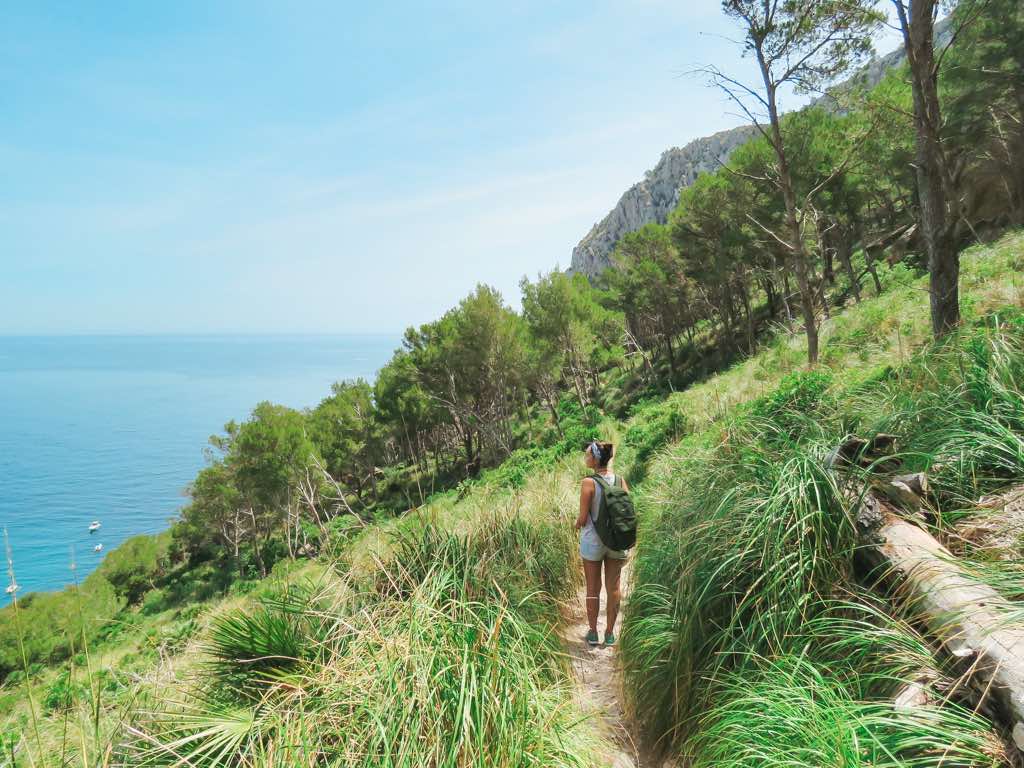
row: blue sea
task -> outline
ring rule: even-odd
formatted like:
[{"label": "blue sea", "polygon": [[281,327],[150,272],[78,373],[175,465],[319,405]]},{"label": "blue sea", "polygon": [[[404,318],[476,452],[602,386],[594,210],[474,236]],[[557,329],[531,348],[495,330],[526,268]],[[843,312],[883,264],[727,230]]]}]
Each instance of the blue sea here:
[{"label": "blue sea", "polygon": [[[7,529],[13,566],[21,592],[59,589],[72,581],[71,560],[76,560],[78,579],[95,569],[103,555],[93,550],[100,543],[107,552],[132,535],[163,531],[185,502],[184,489],[205,462],[204,452],[209,436],[220,432],[227,421],[244,419],[258,402],[268,400],[297,408],[314,406],[329,393],[332,382],[359,377],[371,379],[399,345],[399,336],[363,335],[355,336],[153,336],[0,337],[0,526]],[[103,523],[100,530],[90,535],[87,528],[94,519]]]}]

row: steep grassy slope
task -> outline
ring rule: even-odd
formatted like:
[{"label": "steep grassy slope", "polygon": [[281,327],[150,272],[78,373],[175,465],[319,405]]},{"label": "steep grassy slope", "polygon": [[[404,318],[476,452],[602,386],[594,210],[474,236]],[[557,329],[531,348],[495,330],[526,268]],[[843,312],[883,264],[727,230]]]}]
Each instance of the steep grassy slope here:
[{"label": "steep grassy slope", "polygon": [[[747,363],[656,406],[690,426],[690,433],[657,453],[641,491],[645,525],[622,642],[632,707],[651,740],[701,766],[932,765],[994,765],[1003,759],[991,723],[964,707],[955,683],[958,673],[904,617],[858,585],[853,514],[857,478],[844,479],[828,468],[828,453],[848,434],[896,433],[906,469],[928,470],[933,478],[936,533],[941,536],[979,494],[1024,479],[1024,275],[1024,238],[1018,232],[989,247],[974,248],[964,256],[965,330],[938,347],[927,343],[927,297],[923,281],[900,277],[884,296],[852,308],[828,324],[822,365],[811,373],[800,370],[798,352],[784,337]],[[895,711],[890,697],[924,670],[932,670],[950,694],[946,707]],[[977,571],[1012,597],[1024,596],[1024,581],[1014,562]],[[627,432],[640,433],[654,413],[643,413]]]},{"label": "steep grassy slope", "polygon": [[[802,337],[782,332],[759,354],[689,389],[638,408],[625,424],[602,424],[604,435],[622,438],[618,467],[635,477],[645,517],[636,561],[637,589],[629,604],[623,641],[632,706],[652,739],[710,765],[763,765],[740,746],[804,755],[805,764],[936,764],[925,756],[946,751],[964,765],[994,759],[990,724],[962,709],[947,708],[939,718],[887,721],[886,698],[896,682],[921,665],[942,666],[922,637],[869,596],[851,589],[844,495],[820,465],[824,454],[841,432],[924,423],[906,413],[929,414],[937,427],[975,370],[975,401],[960,414],[987,413],[991,402],[1016,402],[994,383],[1015,380],[1017,369],[992,362],[1017,357],[1014,326],[1024,301],[1024,233],[965,254],[963,291],[968,330],[955,346],[923,356],[928,336],[926,283],[903,269],[890,271],[885,293],[837,315],[823,327],[823,365],[803,374]],[[572,680],[555,638],[559,601],[572,594],[579,579],[571,525],[582,468],[576,456],[550,462],[520,461],[402,518],[363,529],[331,562],[293,564],[242,593],[168,611],[139,612],[138,624],[60,668],[38,670],[29,681],[11,679],[0,692],[7,764],[371,765],[600,765],[602,748],[573,701]],[[1013,467],[990,484],[972,485],[978,474],[951,473],[942,525],[951,524],[959,499],[1013,479]],[[938,432],[903,429],[924,466]],[[926,755],[918,762],[885,757],[886,752]]]},{"label": "steep grassy slope", "polygon": [[[174,764],[185,756],[191,765],[592,765],[603,747],[585,725],[574,699],[574,686],[556,634],[560,601],[574,591],[578,578],[571,524],[579,472],[574,457],[531,477],[521,489],[482,483],[459,499],[455,493],[386,526],[368,528],[351,544],[342,561],[323,567],[308,566],[259,586],[255,594],[217,603],[192,642],[169,654],[133,684],[115,692],[88,688],[97,675],[76,667],[74,691],[60,708],[43,703],[63,673],[44,674],[33,687],[35,710],[46,710],[36,740],[25,696],[10,722],[24,727],[17,746],[24,764],[63,764],[66,760],[135,765]],[[90,660],[93,668],[118,667],[117,651]]]}]

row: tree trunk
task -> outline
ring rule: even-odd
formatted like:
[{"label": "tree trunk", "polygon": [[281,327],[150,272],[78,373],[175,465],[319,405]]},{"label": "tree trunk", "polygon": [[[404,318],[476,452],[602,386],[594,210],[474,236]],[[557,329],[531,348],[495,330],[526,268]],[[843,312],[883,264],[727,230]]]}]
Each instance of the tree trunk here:
[{"label": "tree trunk", "polygon": [[989,586],[972,577],[957,564],[953,555],[927,532],[901,518],[886,500],[868,493],[856,520],[865,549],[886,573],[886,579],[897,578],[899,596],[914,611],[946,652],[963,662],[974,698],[992,697],[997,713],[1010,729],[1018,749],[1024,750],[1024,629],[1006,620],[1015,607]]},{"label": "tree trunk", "polygon": [[799,239],[799,228],[794,207],[791,213],[787,214],[791,231],[797,237],[797,243],[794,254],[795,270],[801,301],[801,306],[808,346],[808,363],[813,366],[818,362],[818,349],[819,343],[814,304],[814,295],[808,274],[808,267],[805,249]]},{"label": "tree trunk", "polygon": [[941,143],[942,120],[938,92],[938,74],[934,52],[934,19],[937,0],[912,0],[909,20],[902,0],[898,0],[896,6],[900,19],[911,74],[916,138],[915,172],[919,202],[919,222],[928,257],[932,332],[935,338],[940,338],[958,325],[960,320],[958,291],[959,257],[954,240],[950,205],[953,201],[953,190],[948,178],[949,170]]},{"label": "tree trunk", "polygon": [[676,374],[676,363],[674,347],[672,342],[671,333],[667,333],[664,335],[670,370],[670,380],[674,381]]},{"label": "tree trunk", "polygon": [[556,405],[554,387],[549,387],[546,385],[541,385],[541,399],[548,407],[557,432],[560,438],[564,439],[564,433],[560,421]]},{"label": "tree trunk", "polygon": [[467,429],[464,438],[464,445],[466,464],[466,470],[467,474],[472,474],[471,470],[474,460],[474,442],[472,433]]},{"label": "tree trunk", "polygon": [[[819,225],[819,240],[821,244],[821,248],[823,261],[823,279],[826,285],[833,286],[835,283],[834,261],[836,253],[836,248],[834,247],[835,237],[831,232],[822,232]],[[833,222],[832,227],[835,228],[839,226],[837,222]]]},{"label": "tree trunk", "polygon": [[741,282],[739,289],[746,319],[746,332],[748,353],[753,353],[754,349],[754,338],[755,334],[754,325],[754,321],[748,291],[745,285]]},{"label": "tree trunk", "polygon": [[779,307],[777,293],[774,282],[769,275],[764,275],[759,281],[766,297],[770,317],[775,318],[778,314]]},{"label": "tree trunk", "polygon": [[826,283],[824,279],[819,279],[812,263],[810,270],[811,284],[818,287],[815,291],[816,297],[815,302],[821,306],[825,320],[831,318],[830,308],[826,288]]},{"label": "tree trunk", "polygon": [[837,247],[837,255],[839,259],[850,284],[856,303],[861,303],[860,281],[853,270],[850,238],[845,231],[840,236]]},{"label": "tree trunk", "polygon": [[[1015,99],[1018,111],[1016,136],[1010,138],[1007,143],[1011,146],[1010,173],[1012,186],[1014,193],[1011,203],[1011,220],[1014,226],[1024,225],[1024,85],[1018,82],[1014,85]],[[1018,66],[1024,63],[1019,61]],[[1024,60],[1024,55],[1019,58]]]},{"label": "tree trunk", "polygon": [[571,365],[570,368],[571,376],[573,384],[581,410],[585,411],[587,407],[587,402],[577,369]]},{"label": "tree trunk", "polygon": [[777,159],[778,181],[785,204],[785,220],[790,249],[794,263],[794,269],[801,300],[801,307],[807,339],[809,365],[817,364],[819,343],[814,302],[814,293],[809,274],[809,258],[802,235],[795,193],[782,134],[776,98],[776,91],[763,52],[759,50],[758,57],[766,92],[773,148]]},{"label": "tree trunk", "polygon": [[880,296],[883,290],[875,266],[874,255],[869,249],[865,249],[865,261],[866,269],[872,278],[876,292],[876,296]]},{"label": "tree trunk", "polygon": [[254,555],[257,561],[257,565],[260,572],[261,578],[266,578],[267,572],[260,543],[260,536],[258,530],[257,520],[254,509],[250,507],[249,514],[253,523],[253,543]]},{"label": "tree trunk", "polygon": [[782,300],[783,306],[786,316],[787,323],[791,326],[794,320],[794,316],[792,310],[789,300],[791,293],[791,287],[789,279],[789,271],[784,265],[782,269],[783,277],[783,283]]}]

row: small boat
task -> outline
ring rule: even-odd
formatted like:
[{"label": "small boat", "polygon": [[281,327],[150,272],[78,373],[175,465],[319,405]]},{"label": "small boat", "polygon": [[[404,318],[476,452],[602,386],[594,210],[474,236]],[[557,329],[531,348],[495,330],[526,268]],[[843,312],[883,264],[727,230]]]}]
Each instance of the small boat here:
[{"label": "small boat", "polygon": [[94,547],[94,551],[98,553],[102,551],[103,547],[103,545],[102,544],[98,544]]},{"label": "small boat", "polygon": [[93,521],[88,528],[89,532],[92,533],[100,529],[101,525],[100,521]]},{"label": "small boat", "polygon": [[17,584],[12,583],[5,590],[6,594],[11,595],[15,594],[20,588]]}]

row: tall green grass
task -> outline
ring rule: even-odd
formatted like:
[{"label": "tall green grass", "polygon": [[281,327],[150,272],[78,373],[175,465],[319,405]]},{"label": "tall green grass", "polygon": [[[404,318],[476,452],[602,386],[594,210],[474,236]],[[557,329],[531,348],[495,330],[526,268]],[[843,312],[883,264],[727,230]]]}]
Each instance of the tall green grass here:
[{"label": "tall green grass", "polygon": [[914,766],[995,766],[1003,763],[999,744],[986,731],[984,723],[968,711],[955,706],[897,709],[882,700],[856,700],[847,688],[804,656],[782,656],[754,664],[721,679],[718,702],[699,719],[693,768],[745,768],[757,766],[872,768],[910,768]]},{"label": "tall green grass", "polygon": [[207,643],[208,662],[189,695],[133,730],[135,738],[129,761],[137,765],[524,766],[592,766],[597,746],[594,730],[582,722],[557,633],[558,601],[574,583],[570,531],[563,518],[537,519],[506,509],[484,514],[469,533],[458,534],[430,522],[398,536],[377,570],[369,573],[344,573],[332,588],[299,590],[265,602],[246,614],[225,616],[214,624]]},{"label": "tall green grass", "polygon": [[[688,438],[666,451],[642,490],[643,525],[633,595],[627,607],[622,646],[631,707],[654,741],[688,756],[697,765],[987,765],[996,759],[985,720],[951,704],[925,712],[895,712],[888,699],[922,667],[943,672],[943,663],[906,623],[897,622],[856,587],[856,537],[852,514],[864,479],[857,473],[837,473],[828,466],[828,453],[849,433],[896,432],[906,468],[928,469],[934,478],[939,535],[967,511],[970,499],[1024,477],[1024,341],[1016,325],[993,321],[968,330],[873,378],[842,387],[820,371],[790,376],[775,390],[738,410],[705,435]],[[1006,593],[1019,583],[1020,569],[1003,568],[988,575]]]}]

